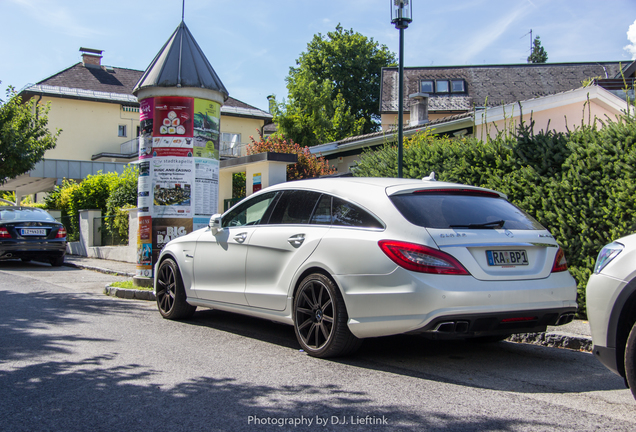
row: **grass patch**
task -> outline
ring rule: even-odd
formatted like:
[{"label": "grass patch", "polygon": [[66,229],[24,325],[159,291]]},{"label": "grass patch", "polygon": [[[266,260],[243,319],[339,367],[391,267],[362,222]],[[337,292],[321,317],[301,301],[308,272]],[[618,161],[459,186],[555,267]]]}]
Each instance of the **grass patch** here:
[{"label": "grass patch", "polygon": [[133,284],[133,280],[127,280],[123,281],[119,281],[109,284],[113,287],[128,289],[133,289],[151,291],[153,290],[153,287],[146,287],[136,286]]}]

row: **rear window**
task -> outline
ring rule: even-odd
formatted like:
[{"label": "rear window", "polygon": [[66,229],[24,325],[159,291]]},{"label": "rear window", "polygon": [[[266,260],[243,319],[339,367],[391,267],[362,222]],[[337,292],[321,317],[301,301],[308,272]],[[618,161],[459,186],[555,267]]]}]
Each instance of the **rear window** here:
[{"label": "rear window", "polygon": [[9,208],[5,209],[0,209],[0,221],[34,221],[49,222],[53,222],[56,220],[47,212],[43,211],[39,209],[20,209]]},{"label": "rear window", "polygon": [[536,220],[505,199],[489,194],[470,193],[470,194],[435,192],[437,193],[417,193],[391,196],[390,198],[394,205],[409,222],[422,227],[442,229],[452,228],[485,229],[499,228],[523,230],[540,230],[544,229]]}]

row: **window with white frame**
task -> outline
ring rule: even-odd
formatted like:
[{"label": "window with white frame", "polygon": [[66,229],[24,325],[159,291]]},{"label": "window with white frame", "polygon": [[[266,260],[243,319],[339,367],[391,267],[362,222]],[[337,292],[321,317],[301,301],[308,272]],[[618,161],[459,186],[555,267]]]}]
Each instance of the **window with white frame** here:
[{"label": "window with white frame", "polygon": [[236,157],[241,156],[241,134],[233,133],[221,133],[220,152],[222,156],[234,156]]},{"label": "window with white frame", "polygon": [[126,125],[119,125],[118,130],[118,136],[121,137],[126,137],[127,135],[127,130]]}]

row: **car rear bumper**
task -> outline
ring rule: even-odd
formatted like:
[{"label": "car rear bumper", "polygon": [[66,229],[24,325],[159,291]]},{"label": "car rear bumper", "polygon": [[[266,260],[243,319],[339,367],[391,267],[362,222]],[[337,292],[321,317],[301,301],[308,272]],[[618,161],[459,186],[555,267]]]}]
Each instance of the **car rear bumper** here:
[{"label": "car rear bumper", "polygon": [[448,277],[444,275],[421,275],[399,269],[389,275],[355,276],[336,276],[336,281],[342,290],[349,317],[348,325],[354,335],[361,338],[383,336],[412,332],[424,332],[446,338],[455,338],[544,331],[547,325],[565,324],[577,310],[575,281],[568,272],[555,273],[544,279],[516,281],[480,281],[470,276],[460,277]]},{"label": "car rear bumper", "polygon": [[0,260],[20,258],[31,259],[46,259],[63,257],[66,253],[66,241],[51,241],[47,242],[18,242],[10,244],[3,244],[0,248]]}]

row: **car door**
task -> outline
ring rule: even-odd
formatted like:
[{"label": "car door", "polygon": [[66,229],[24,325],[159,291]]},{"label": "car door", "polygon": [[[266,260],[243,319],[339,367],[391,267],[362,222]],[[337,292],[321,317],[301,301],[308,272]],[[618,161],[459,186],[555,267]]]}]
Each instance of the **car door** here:
[{"label": "car door", "polygon": [[303,190],[288,190],[283,193],[273,210],[267,224],[262,225],[252,234],[247,255],[245,296],[249,306],[284,311],[292,279],[297,270],[316,248],[329,228],[329,222],[322,224],[308,224],[322,193]]},{"label": "car door", "polygon": [[202,299],[243,305],[248,304],[245,295],[245,278],[246,260],[250,241],[260,222],[268,214],[268,210],[279,192],[270,192],[257,195],[224,214],[221,220],[221,229],[216,234],[208,228],[199,238],[194,253],[194,285],[197,297]]}]

